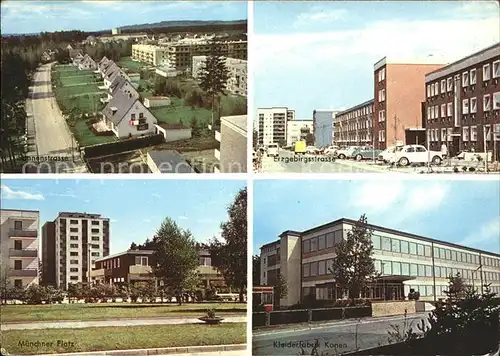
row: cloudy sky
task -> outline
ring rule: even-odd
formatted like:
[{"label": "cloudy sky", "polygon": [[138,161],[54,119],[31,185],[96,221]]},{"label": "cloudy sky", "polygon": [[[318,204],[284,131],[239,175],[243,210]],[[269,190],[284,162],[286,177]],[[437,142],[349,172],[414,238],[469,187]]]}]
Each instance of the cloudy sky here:
[{"label": "cloudy sky", "polygon": [[498,200],[500,193],[500,186],[497,179],[485,181],[470,181],[456,180],[452,181],[420,179],[397,180],[381,177],[368,180],[258,180],[254,182],[254,235],[253,254],[259,254],[261,245],[277,240],[279,234],[287,230],[303,231],[344,217],[356,220],[365,212],[369,223],[427,237],[493,252],[500,253],[500,207]]},{"label": "cloudy sky", "polygon": [[99,0],[89,1],[29,1],[7,0],[1,2],[1,32],[5,34],[32,33],[46,31],[79,30],[86,31],[109,30],[113,28],[122,26],[166,21],[193,20],[242,20],[247,18],[247,4],[243,1],[137,1],[130,0],[114,1]]},{"label": "cloudy sky", "polygon": [[205,242],[214,236],[220,236],[220,223],[228,220],[227,206],[232,203],[238,191],[246,185],[245,181],[237,180],[154,180],[141,178],[140,180],[108,179],[104,180],[92,179],[77,180],[69,179],[58,180],[26,179],[2,179],[1,191],[2,209],[16,209],[39,210],[41,225],[56,218],[59,212],[83,212],[101,214],[110,219],[110,254],[121,252],[129,248],[131,242],[142,243],[147,237],[151,238],[160,226],[164,218],[169,217],[175,220],[182,228],[190,230],[197,241]]},{"label": "cloudy sky", "polygon": [[332,1],[320,2],[306,1],[296,2],[286,1],[276,2],[254,1],[254,33],[250,45],[252,65],[254,74],[255,108],[278,106],[287,106],[297,111],[297,118],[306,119],[312,117],[313,109],[345,109],[373,98],[373,64],[385,56],[420,57],[431,55],[441,63],[451,62],[494,44],[500,40],[500,9],[497,1],[446,1],[410,1],[406,2],[390,1],[357,2]]}]

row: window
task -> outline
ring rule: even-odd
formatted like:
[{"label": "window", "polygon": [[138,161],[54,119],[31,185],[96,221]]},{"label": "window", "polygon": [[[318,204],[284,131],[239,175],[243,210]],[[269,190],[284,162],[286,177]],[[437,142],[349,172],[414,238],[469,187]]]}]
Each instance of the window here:
[{"label": "window", "polygon": [[92,223],[90,224],[95,225],[99,225],[99,221],[92,221]]},{"label": "window", "polygon": [[471,69],[470,74],[470,84],[472,85],[476,84],[476,69]]},{"label": "window", "polygon": [[317,251],[318,247],[317,249],[318,241],[316,237],[311,239],[310,238],[311,246],[311,252]]},{"label": "window", "polygon": [[70,236],[70,240],[73,241],[78,241],[78,236]]},{"label": "window", "polygon": [[417,251],[419,256],[423,256],[424,254],[424,246],[420,244],[418,244],[417,247]]},{"label": "window", "polygon": [[430,98],[431,94],[430,93],[430,89],[431,89],[430,85],[427,85],[426,88],[427,92],[426,90],[427,96],[427,98]]},{"label": "window", "polygon": [[444,79],[442,80],[441,81],[441,92],[443,95],[446,91],[446,80]]},{"label": "window", "polygon": [[380,250],[381,246],[381,243],[380,236],[376,235],[372,235],[371,239],[372,239],[373,248],[379,250]]},{"label": "window", "polygon": [[442,118],[446,117],[446,104],[441,104],[441,117],[444,117]]},{"label": "window", "polygon": [[401,252],[400,245],[400,241],[396,239],[391,239],[392,243],[392,252],[396,252],[399,253]]},{"label": "window", "polygon": [[329,248],[333,247],[334,245],[334,233],[329,233],[327,234],[326,235],[326,247]]},{"label": "window", "polygon": [[92,236],[92,241],[98,241],[101,239],[97,236]]},{"label": "window", "polygon": [[70,228],[70,232],[78,232],[78,228]]},{"label": "window", "polygon": [[381,89],[380,91],[379,89],[379,102],[384,102],[385,100],[385,89]]},{"label": "window", "polygon": [[447,131],[447,137],[448,141],[452,141],[453,135],[452,137],[453,132],[453,129],[452,128],[448,128]]},{"label": "window", "polygon": [[483,81],[486,81],[490,79],[490,64],[485,64],[483,67]]},{"label": "window", "polygon": [[310,264],[310,275],[313,276],[317,276],[318,274],[318,262],[313,262],[311,263]]},{"label": "window", "polygon": [[22,270],[22,260],[15,260],[14,263],[14,269],[17,270]]},{"label": "window", "polygon": [[446,267],[440,267],[441,273],[440,273],[442,278],[446,278],[448,277],[446,271]]},{"label": "window", "polygon": [[139,114],[139,119],[143,119],[144,115],[142,112],[140,113]]},{"label": "window", "polygon": [[440,273],[441,271],[439,267],[435,267],[435,277],[437,278],[441,278],[441,273]]},{"label": "window", "polygon": [[497,110],[500,109],[500,92],[497,92],[493,94],[493,110]]},{"label": "window", "polygon": [[470,129],[471,130],[470,134],[470,138],[471,142],[476,142],[477,140],[477,126],[471,126]]},{"label": "window", "polygon": [[79,264],[79,261],[77,260],[70,260],[70,264]]},{"label": "window", "polygon": [[451,250],[448,250],[447,248],[446,253],[446,258],[447,260],[451,260]]},{"label": "window", "polygon": [[381,264],[382,264],[383,272],[384,275],[391,275],[392,273],[392,265],[391,261],[382,261]]},{"label": "window", "polygon": [[450,117],[452,116],[452,103],[448,103],[447,106],[447,116]]},{"label": "window", "polygon": [[425,276],[428,277],[432,277],[432,266],[430,265],[425,265]]},{"label": "window", "polygon": [[381,122],[385,121],[385,110],[380,110],[379,113],[379,122]]},{"label": "window", "polygon": [[491,109],[491,96],[488,94],[483,96],[483,111],[490,111]]},{"label": "window", "polygon": [[430,106],[430,118],[433,119],[435,118],[435,113],[433,105],[431,108]]},{"label": "window", "polygon": [[435,88],[435,95],[438,95],[439,93],[439,84],[437,81],[435,84],[434,82]]},{"label": "window", "polygon": [[434,247],[433,251],[434,249],[433,255],[434,253],[434,258],[439,258],[439,249],[436,247]]},{"label": "window", "polygon": [[447,78],[447,91],[450,92],[453,90],[453,81],[452,77],[448,77],[450,78]]},{"label": "window", "polygon": [[425,246],[424,249],[424,255],[427,257],[431,257],[431,247],[429,246]]},{"label": "window", "polygon": [[493,62],[493,68],[492,66],[493,72],[493,78],[495,78],[500,77],[500,60],[496,60],[498,61]]},{"label": "window", "polygon": [[401,275],[401,263],[399,262],[393,262],[392,265],[393,269],[392,274],[395,275]]},{"label": "window", "polygon": [[78,268],[70,268],[70,272],[78,272]]},{"label": "window", "polygon": [[410,274],[410,267],[409,263],[401,263],[401,275],[405,276],[409,276]]},{"label": "window", "polygon": [[442,142],[446,141],[447,130],[446,128],[442,128],[441,131],[441,140]]},{"label": "window", "polygon": [[383,130],[379,130],[378,134],[379,138],[379,142],[385,142],[385,131]]},{"label": "window", "polygon": [[409,245],[408,241],[401,241],[401,253],[403,253],[408,254],[409,252]]},{"label": "window", "polygon": [[434,108],[435,112],[435,118],[438,118],[439,116],[439,107],[437,104]]},{"label": "window", "polygon": [[453,261],[457,261],[457,255],[456,251],[452,251],[451,254],[451,258]]},{"label": "window", "polygon": [[469,141],[469,127],[464,126],[462,129],[463,139],[463,141]]},{"label": "window", "polygon": [[325,275],[326,273],[326,261],[319,261],[318,264],[318,275]]},{"label": "window", "polygon": [[376,272],[381,273],[382,273],[381,265],[381,261],[379,260],[375,260],[374,263],[375,268]]},{"label": "window", "polygon": [[431,97],[434,97],[435,93],[434,86],[433,82],[430,86],[430,91]]},{"label": "window", "polygon": [[19,288],[23,288],[23,286],[22,279],[17,279],[15,280],[14,281],[14,287]]},{"label": "window", "polygon": [[445,249],[444,248],[440,248],[439,251],[439,258],[442,259],[446,259],[445,253]]},{"label": "window", "polygon": [[416,255],[417,253],[417,248],[416,243],[410,243],[410,254]]},{"label": "window", "polygon": [[464,114],[468,114],[469,112],[469,100],[467,99],[463,99],[462,102],[462,113]]},{"label": "window", "polygon": [[78,220],[71,219],[70,222],[70,224],[78,224]]},{"label": "window", "polygon": [[303,242],[303,253],[309,253],[310,251],[310,241],[308,240],[304,241]]},{"label": "window", "polygon": [[416,264],[410,264],[410,276],[417,276],[418,274],[418,268]]},{"label": "window", "polygon": [[389,251],[391,251],[391,239],[387,237],[382,237],[382,250]]},{"label": "window", "polygon": [[326,260],[326,273],[328,274],[332,273],[333,265],[333,259],[328,259],[330,260]]},{"label": "window", "polygon": [[469,84],[469,74],[468,72],[464,72],[463,74],[462,72],[462,87],[467,87]]},{"label": "window", "polygon": [[426,266],[418,264],[418,276],[421,277],[425,277],[425,267]]},{"label": "window", "polygon": [[326,236],[324,235],[322,235],[318,237],[318,250],[322,250],[326,248],[326,243],[325,238]]},{"label": "window", "polygon": [[91,231],[93,233],[98,233],[101,231],[97,228],[92,228]]},{"label": "window", "polygon": [[131,120],[135,120],[135,115],[133,112],[131,115]]},{"label": "window", "polygon": [[77,244],[70,244],[70,248],[78,248],[79,245]]},{"label": "window", "polygon": [[70,256],[78,256],[78,252],[70,252]]},{"label": "window", "polygon": [[303,265],[303,277],[309,277],[310,275],[310,268],[309,263],[308,265],[307,263]]},{"label": "window", "polygon": [[427,107],[427,120],[430,120],[432,118],[431,115],[432,114],[431,111],[431,107]]},{"label": "window", "polygon": [[78,280],[78,276],[70,276],[70,280]]},{"label": "window", "polygon": [[339,230],[334,232],[335,236],[335,244],[337,244],[341,243],[343,238],[342,237],[342,231]]},{"label": "window", "polygon": [[385,78],[385,68],[382,68],[382,69],[378,71],[378,82],[380,82],[384,80]]}]

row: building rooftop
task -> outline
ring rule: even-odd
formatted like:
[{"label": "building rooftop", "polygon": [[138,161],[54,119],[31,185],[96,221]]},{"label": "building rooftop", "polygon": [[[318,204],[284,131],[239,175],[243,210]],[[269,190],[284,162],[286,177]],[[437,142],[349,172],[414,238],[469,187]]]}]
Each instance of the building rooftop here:
[{"label": "building rooftop", "polygon": [[189,164],[179,152],[172,150],[163,150],[161,151],[149,151],[148,155],[155,164],[161,173],[197,173]]},{"label": "building rooftop", "polygon": [[99,262],[107,260],[121,256],[126,255],[150,255],[154,254],[154,250],[141,250],[138,249],[134,250],[129,250],[111,255],[106,256],[95,260],[95,262]]},{"label": "building rooftop", "polygon": [[58,217],[65,217],[84,218],[98,218],[102,219],[109,220],[109,218],[103,218],[101,214],[86,213],[85,211],[84,213],[78,212],[59,212]]},{"label": "building rooftop", "polygon": [[173,130],[188,129],[189,127],[179,123],[165,123],[161,122],[163,123],[158,123],[157,126],[161,127],[168,130]]},{"label": "building rooftop", "polygon": [[416,65],[444,65],[449,63],[449,58],[445,58],[444,56],[430,54],[426,56],[395,55],[387,56],[381,59],[374,64],[374,71],[382,67],[387,64]]},{"label": "building rooftop", "polygon": [[237,116],[231,116],[221,117],[221,124],[229,124],[229,126],[234,126],[238,129],[244,131],[246,134],[247,130],[247,115],[241,115]]}]

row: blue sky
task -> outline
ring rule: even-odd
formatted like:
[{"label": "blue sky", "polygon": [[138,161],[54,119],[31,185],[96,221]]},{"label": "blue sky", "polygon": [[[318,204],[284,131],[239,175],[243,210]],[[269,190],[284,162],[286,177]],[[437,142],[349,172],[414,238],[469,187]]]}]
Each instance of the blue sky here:
[{"label": "blue sky", "polygon": [[86,31],[107,30],[116,27],[173,20],[241,20],[247,18],[247,4],[243,1],[134,1],[130,0],[120,1],[107,1],[103,0],[85,1],[28,1],[9,0],[1,2],[1,33],[32,33],[44,31],[80,30]]},{"label": "blue sky", "polygon": [[297,118],[312,118],[313,109],[346,109],[373,98],[373,65],[385,56],[391,57],[418,58],[432,55],[438,63],[449,63],[500,41],[500,9],[496,1],[443,2],[431,1],[366,1],[360,2],[348,1],[302,2],[284,1],[278,2],[254,1],[254,34],[250,43],[250,54],[253,68],[254,98],[255,108],[285,106],[296,110]]},{"label": "blue sky", "polygon": [[214,236],[220,236],[220,223],[228,220],[226,207],[232,203],[238,191],[247,185],[243,180],[148,180],[86,179],[82,180],[2,179],[1,196],[3,209],[16,209],[39,210],[41,225],[47,221],[53,221],[60,211],[96,213],[110,218],[110,242],[111,254],[127,250],[132,242],[143,243],[147,237],[151,238],[165,217],[173,218],[182,228],[190,230],[197,241],[205,242]]},{"label": "blue sky", "polygon": [[498,180],[480,181],[413,180],[375,179],[369,180],[255,180],[254,185],[254,229],[253,254],[259,254],[261,245],[277,240],[279,234],[287,230],[303,231],[344,217],[356,220],[365,212],[370,223],[427,237],[493,252],[500,253],[500,185]]}]

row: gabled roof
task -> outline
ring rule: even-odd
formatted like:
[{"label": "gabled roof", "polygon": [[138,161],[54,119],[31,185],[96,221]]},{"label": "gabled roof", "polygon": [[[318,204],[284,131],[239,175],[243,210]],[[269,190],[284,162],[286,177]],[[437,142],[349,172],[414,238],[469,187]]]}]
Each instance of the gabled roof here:
[{"label": "gabled roof", "polygon": [[104,56],[104,58],[103,56],[99,62],[99,65],[102,65],[108,62],[109,62],[109,58],[108,60],[106,56]]},{"label": "gabled roof", "polygon": [[109,76],[108,80],[111,82],[112,82],[119,76],[123,76],[121,77],[127,78],[126,74],[120,69],[120,70],[112,72]]},{"label": "gabled roof", "polygon": [[120,75],[118,76],[116,76],[112,82],[109,88],[109,91],[112,93],[119,88],[126,82],[127,82],[127,79]]},{"label": "gabled roof", "polygon": [[105,72],[104,73],[104,77],[106,77],[106,79],[109,79],[114,72],[119,72],[120,70],[120,69],[113,61],[113,64],[107,68]]},{"label": "gabled roof", "polygon": [[[130,109],[134,104],[138,100],[132,95],[119,90],[115,92],[115,93],[104,109],[102,111],[103,115],[112,122],[117,125],[122,121],[125,115]],[[116,108],[116,111],[112,110]]]}]

